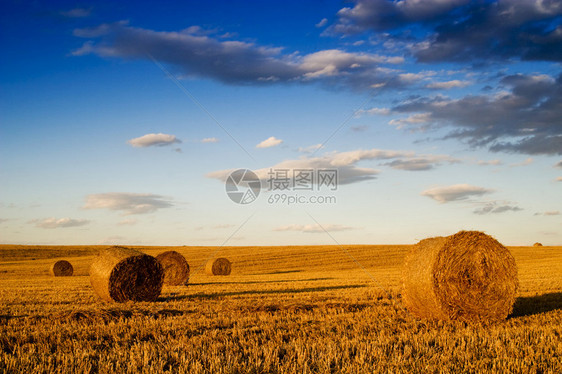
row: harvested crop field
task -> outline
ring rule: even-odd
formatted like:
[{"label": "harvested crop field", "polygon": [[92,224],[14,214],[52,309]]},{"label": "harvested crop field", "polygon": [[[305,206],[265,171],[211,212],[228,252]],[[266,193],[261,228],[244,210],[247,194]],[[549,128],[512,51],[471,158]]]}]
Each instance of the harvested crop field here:
[{"label": "harvested crop field", "polygon": [[[562,373],[562,247],[509,247],[518,267],[519,289],[513,312],[506,320],[486,323],[423,320],[415,318],[404,308],[400,294],[403,262],[411,246],[224,247],[218,253],[232,262],[232,272],[227,278],[205,275],[205,263],[219,249],[215,247],[131,247],[152,256],[168,250],[177,251],[185,257],[191,268],[188,285],[174,286],[165,285],[156,302],[105,303],[93,291],[88,273],[91,262],[102,247],[34,247],[0,245],[0,372],[115,372],[138,371],[194,373],[344,373],[497,372]],[[49,274],[50,264],[59,259],[69,260],[74,268],[74,276],[55,278]]]}]

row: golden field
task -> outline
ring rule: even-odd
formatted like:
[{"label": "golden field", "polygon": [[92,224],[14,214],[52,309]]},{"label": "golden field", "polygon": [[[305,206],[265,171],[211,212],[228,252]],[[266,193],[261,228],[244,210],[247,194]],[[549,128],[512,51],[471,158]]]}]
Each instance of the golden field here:
[{"label": "golden field", "polygon": [[[20,246],[2,245],[0,253],[0,372],[42,373],[55,372],[292,373],[474,373],[479,372],[562,373],[562,247],[509,247],[518,264],[520,289],[513,313],[506,321],[483,325],[469,325],[458,322],[416,320],[402,307],[400,293],[401,268],[408,246],[181,247],[133,247],[153,256],[167,250],[176,250],[185,256],[192,268],[189,286],[165,286],[159,299],[152,303],[106,303],[99,300],[89,284],[88,267],[99,246]],[[233,262],[232,275],[225,277],[210,277],[203,272],[206,260],[213,255],[226,257]],[[49,274],[49,266],[58,259],[66,259],[74,265],[74,276],[53,278]]]}]

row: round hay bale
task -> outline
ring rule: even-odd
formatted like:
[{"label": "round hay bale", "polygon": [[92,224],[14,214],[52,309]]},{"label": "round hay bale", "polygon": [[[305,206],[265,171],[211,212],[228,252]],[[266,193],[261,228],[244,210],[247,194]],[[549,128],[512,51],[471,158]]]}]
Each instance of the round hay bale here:
[{"label": "round hay bale", "polygon": [[160,263],[164,270],[164,284],[171,285],[183,285],[188,283],[190,271],[189,265],[183,255],[175,251],[167,251],[156,256],[156,258]]},{"label": "round hay bale", "polygon": [[51,265],[50,272],[51,275],[56,277],[63,276],[72,276],[73,274],[73,267],[70,262],[69,262],[65,260],[60,260]]},{"label": "round hay bale", "polygon": [[228,259],[224,258],[219,258],[213,259],[207,262],[205,270],[208,275],[229,275],[231,272],[231,263]]},{"label": "round hay bale", "polygon": [[537,242],[532,246],[536,247],[540,247],[544,245],[541,244],[543,243]]},{"label": "round hay bale", "polygon": [[153,257],[142,253],[136,250],[128,248],[115,246],[106,249],[102,249],[93,261],[89,269],[91,285],[98,296],[106,301],[114,301],[118,302],[133,301],[153,301],[157,299],[160,294],[163,285],[164,273],[163,269],[159,262]]},{"label": "round hay bale", "polygon": [[515,299],[518,286],[517,270],[514,258],[505,247],[492,237],[478,231],[462,231],[450,236],[425,239],[414,246],[406,258],[404,267],[402,296],[404,304],[409,311],[417,317],[433,319],[470,321],[492,321],[503,320],[511,313]]}]

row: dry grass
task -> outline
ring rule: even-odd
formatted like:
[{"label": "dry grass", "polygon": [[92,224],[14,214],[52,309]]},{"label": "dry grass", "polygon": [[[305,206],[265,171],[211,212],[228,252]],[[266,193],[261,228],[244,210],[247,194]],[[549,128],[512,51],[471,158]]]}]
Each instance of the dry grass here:
[{"label": "dry grass", "polygon": [[[94,372],[265,373],[360,373],[387,372],[414,373],[493,372],[562,373],[560,337],[562,333],[562,247],[510,247],[519,269],[520,293],[511,316],[507,320],[487,325],[469,325],[456,321],[425,321],[414,318],[401,306],[400,277],[404,258],[411,246],[350,246],[345,249],[366,268],[361,270],[341,248],[329,246],[307,247],[230,247],[220,249],[220,255],[231,259],[236,265],[229,277],[212,277],[195,270],[190,277],[190,287],[164,286],[161,296],[153,303],[105,304],[95,295],[89,283],[88,268],[98,247],[47,248],[49,257],[41,257],[42,249],[0,246],[0,372]],[[207,247],[135,248],[153,256],[165,250],[174,250],[189,258],[193,269],[203,269],[206,259],[217,249]],[[49,263],[63,257],[74,264],[74,276],[54,279],[48,273]]]}]

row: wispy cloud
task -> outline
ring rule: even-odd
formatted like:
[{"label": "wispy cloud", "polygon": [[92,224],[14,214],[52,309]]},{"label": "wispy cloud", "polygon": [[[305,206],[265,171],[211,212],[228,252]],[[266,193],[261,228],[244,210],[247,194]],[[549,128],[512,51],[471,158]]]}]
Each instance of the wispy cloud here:
[{"label": "wispy cloud", "polygon": [[207,138],[203,138],[201,141],[201,143],[215,143],[219,142],[219,139],[215,137],[211,137]]},{"label": "wispy cloud", "polygon": [[560,215],[560,211],[547,211],[543,212],[538,212],[533,215],[537,216],[541,216],[539,215],[548,216],[556,216]]},{"label": "wispy cloud", "polygon": [[534,159],[532,158],[528,158],[524,160],[524,161],[516,163],[513,163],[508,166],[512,167],[516,167],[527,166],[533,163],[534,161]]},{"label": "wispy cloud", "polygon": [[374,107],[376,108],[364,109],[360,109],[358,110],[354,113],[354,117],[358,118],[365,115],[387,115],[391,114],[391,110],[388,108],[378,108]]},{"label": "wispy cloud", "polygon": [[281,226],[274,229],[274,231],[294,231],[306,233],[322,233],[326,231],[331,232],[342,231],[346,231],[355,229],[353,227],[335,224],[327,224],[323,225],[313,224],[304,225],[294,224],[290,224],[292,225]]},{"label": "wispy cloud", "polygon": [[92,8],[76,8],[66,11],[62,11],[58,13],[64,17],[71,18],[83,18],[91,16]]},{"label": "wispy cloud", "polygon": [[562,168],[562,160],[558,162],[553,166],[557,168]]},{"label": "wispy cloud", "polygon": [[480,215],[491,214],[505,213],[510,211],[514,212],[524,210],[516,205],[506,204],[502,203],[494,201],[495,202],[488,202],[484,204],[484,206],[473,211],[473,213]]},{"label": "wispy cloud", "polygon": [[562,182],[562,175],[561,177],[558,177],[557,176],[556,181],[561,182]]},{"label": "wispy cloud", "polygon": [[491,166],[489,165],[497,166],[502,165],[502,162],[498,159],[494,159],[492,160],[479,160],[477,163],[478,165],[483,166]]},{"label": "wispy cloud", "polygon": [[466,184],[455,184],[457,185],[444,186],[436,187],[428,189],[422,192],[421,195],[429,197],[441,203],[446,203],[454,201],[465,200],[471,197],[484,195],[493,192],[493,190],[477,186]]},{"label": "wispy cloud", "polygon": [[118,222],[118,225],[123,226],[129,226],[137,224],[139,222],[135,219],[125,219]]},{"label": "wispy cloud", "polygon": [[87,225],[90,221],[85,219],[59,218],[59,219],[52,217],[51,218],[41,219],[37,219],[28,222],[33,224],[37,227],[47,229],[63,228],[76,227]]},{"label": "wispy cloud", "polygon": [[105,209],[117,211],[121,211],[126,215],[153,213],[160,209],[172,207],[173,205],[171,201],[161,195],[142,193],[128,193],[113,192],[109,193],[104,193],[87,195],[85,204],[82,208],[87,209]]},{"label": "wispy cloud", "polygon": [[427,84],[426,87],[432,89],[443,89],[462,88],[470,85],[472,83],[469,81],[453,80],[449,81],[441,82],[435,82]]},{"label": "wispy cloud", "polygon": [[421,171],[430,170],[440,165],[444,162],[447,162],[451,164],[460,162],[460,160],[449,156],[443,155],[428,155],[430,156],[415,157],[399,159],[393,161],[385,164],[395,169],[401,170],[416,171]]},{"label": "wispy cloud", "polygon": [[181,140],[174,135],[165,134],[161,133],[150,133],[152,134],[147,134],[140,137],[131,139],[127,141],[131,146],[135,147],[165,146],[170,145],[176,143],[181,143]]},{"label": "wispy cloud", "polygon": [[322,144],[316,144],[306,147],[300,147],[298,148],[298,152],[308,154],[316,151],[324,147],[323,146]]},{"label": "wispy cloud", "polygon": [[272,136],[256,145],[256,148],[267,148],[274,147],[283,143],[283,140],[279,139],[275,138],[277,137]]},{"label": "wispy cloud", "polygon": [[318,22],[315,26],[318,28],[322,28],[323,27],[328,23],[328,19],[327,18],[323,18],[322,20]]}]

